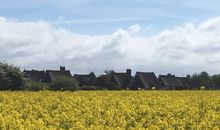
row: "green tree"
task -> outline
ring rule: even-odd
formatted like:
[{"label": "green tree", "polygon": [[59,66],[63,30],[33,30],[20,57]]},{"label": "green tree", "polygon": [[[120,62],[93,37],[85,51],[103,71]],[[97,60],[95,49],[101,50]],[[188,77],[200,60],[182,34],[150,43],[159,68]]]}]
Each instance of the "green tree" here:
[{"label": "green tree", "polygon": [[219,89],[220,87],[220,74],[215,74],[217,75],[213,75],[211,78],[212,81],[215,89]]},{"label": "green tree", "polygon": [[79,89],[79,84],[75,79],[71,77],[62,76],[58,76],[52,81],[51,85],[51,89],[54,90],[63,90],[74,91]]},{"label": "green tree", "polygon": [[48,83],[40,82],[36,82],[32,81],[31,83],[30,81],[30,85],[29,90],[33,91],[44,90],[49,90],[50,88],[49,84]]},{"label": "green tree", "polygon": [[26,79],[25,79],[23,74],[20,70],[19,68],[12,66],[14,65],[9,65],[6,63],[0,63],[0,90],[23,90],[28,88],[28,83]]},{"label": "green tree", "polygon": [[191,87],[199,89],[202,85],[203,86],[208,89],[213,89],[213,83],[211,79],[211,75],[210,77],[209,74],[206,72],[200,72],[202,73],[192,75],[190,81]]}]

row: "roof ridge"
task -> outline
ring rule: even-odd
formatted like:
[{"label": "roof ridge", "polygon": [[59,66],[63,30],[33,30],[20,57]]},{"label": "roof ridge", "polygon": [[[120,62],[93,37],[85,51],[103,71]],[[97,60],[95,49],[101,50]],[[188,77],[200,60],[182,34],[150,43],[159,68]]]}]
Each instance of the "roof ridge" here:
[{"label": "roof ridge", "polygon": [[155,72],[142,72],[138,71],[135,73],[144,74],[151,74]]}]

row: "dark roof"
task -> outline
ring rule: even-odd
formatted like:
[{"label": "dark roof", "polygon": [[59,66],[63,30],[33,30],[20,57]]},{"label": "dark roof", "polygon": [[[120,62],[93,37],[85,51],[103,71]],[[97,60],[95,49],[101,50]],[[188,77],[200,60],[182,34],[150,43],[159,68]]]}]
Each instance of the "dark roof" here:
[{"label": "dark roof", "polygon": [[74,77],[92,77],[88,74],[74,74]]},{"label": "dark roof", "polygon": [[94,73],[92,72],[89,74],[74,74],[74,76],[73,77],[78,81],[80,86],[91,85],[91,86],[94,85],[94,84],[96,77]]},{"label": "dark roof", "polygon": [[137,81],[138,82],[142,85],[143,88],[144,86],[144,89],[149,89],[153,87],[158,87],[159,83],[158,84],[158,80],[156,76],[153,72],[136,72],[134,79],[131,84],[131,88],[140,87],[142,86],[135,86],[137,85]]},{"label": "dark roof", "polygon": [[50,76],[51,80],[52,80],[58,76],[62,76],[71,77],[71,74],[69,70],[62,71],[58,70],[46,70],[46,74],[48,74]]},{"label": "dark roof", "polygon": [[45,75],[46,74],[45,71],[30,70],[25,70],[23,71],[25,76],[31,81],[39,82],[44,81]]},{"label": "dark roof", "polygon": [[179,84],[176,79],[175,75],[159,75],[159,80],[162,84],[163,87],[174,87],[179,85]]},{"label": "dark roof", "polygon": [[74,77],[77,78],[87,78],[96,77],[94,73],[92,72],[89,74],[74,74]]},{"label": "dark roof", "polygon": [[188,78],[186,77],[176,77],[177,82],[178,80],[179,86],[189,88],[190,87]]},{"label": "dark roof", "polygon": [[117,84],[120,86],[123,84],[125,77],[126,79],[127,73],[113,73],[112,76],[112,78],[114,78]]},{"label": "dark roof", "polygon": [[168,88],[174,88],[178,89],[179,87],[179,89],[184,88],[188,88],[189,86],[189,82],[187,78],[188,77],[175,77],[175,75],[171,75],[170,74],[166,75],[160,75],[159,77],[159,81],[160,81],[162,86]]},{"label": "dark roof", "polygon": [[94,78],[96,78],[95,74],[93,72],[89,74],[74,74],[74,78],[77,80],[84,81],[88,81]]},{"label": "dark roof", "polygon": [[115,72],[111,74],[110,81],[113,82],[119,87],[124,89],[128,87],[128,86],[131,82],[132,78],[131,75],[130,75],[127,73],[117,73]]}]

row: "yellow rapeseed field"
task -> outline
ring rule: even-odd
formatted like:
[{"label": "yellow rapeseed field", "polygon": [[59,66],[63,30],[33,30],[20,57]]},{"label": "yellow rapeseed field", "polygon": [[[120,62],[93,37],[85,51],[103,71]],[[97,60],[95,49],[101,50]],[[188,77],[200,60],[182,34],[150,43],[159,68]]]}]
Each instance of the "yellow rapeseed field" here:
[{"label": "yellow rapeseed field", "polygon": [[161,129],[196,129],[200,130],[209,129],[220,129],[220,91],[88,91],[66,92],[61,92],[41,91],[39,92],[0,92],[0,129],[25,129],[29,130],[40,129],[74,129],[78,130],[89,129],[99,130],[135,129],[133,130],[144,129],[154,130]]}]

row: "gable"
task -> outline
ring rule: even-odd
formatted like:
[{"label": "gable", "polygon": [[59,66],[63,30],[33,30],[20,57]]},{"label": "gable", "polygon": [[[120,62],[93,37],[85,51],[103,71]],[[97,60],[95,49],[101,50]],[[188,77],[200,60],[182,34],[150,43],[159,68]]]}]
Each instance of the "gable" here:
[{"label": "gable", "polygon": [[123,89],[127,88],[130,84],[131,82],[131,76],[130,76],[126,73],[113,73],[110,78],[110,81],[117,85],[119,87]]},{"label": "gable", "polygon": [[132,82],[131,87],[135,88],[140,87],[146,89],[151,89],[153,87],[158,87],[159,85],[157,78],[155,74],[151,72],[150,73],[144,72],[137,72],[133,81]]},{"label": "gable", "polygon": [[130,89],[137,90],[138,88],[142,88],[146,89],[147,88],[144,84],[142,80],[141,80],[139,76],[135,75],[135,76],[130,86]]},{"label": "gable", "polygon": [[153,73],[140,73],[138,74],[140,78],[144,85],[145,86],[148,88],[157,87],[158,87],[158,83],[159,85],[158,80],[155,74]]}]

